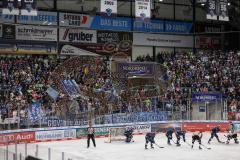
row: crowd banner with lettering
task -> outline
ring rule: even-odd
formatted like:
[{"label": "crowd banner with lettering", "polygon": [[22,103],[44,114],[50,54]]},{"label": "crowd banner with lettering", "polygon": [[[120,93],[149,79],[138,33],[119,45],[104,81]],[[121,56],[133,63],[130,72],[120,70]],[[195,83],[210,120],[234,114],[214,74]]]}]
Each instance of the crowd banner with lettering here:
[{"label": "crowd banner with lettering", "polygon": [[194,93],[192,96],[192,101],[195,102],[207,102],[220,100],[222,98],[222,94],[210,93]]},{"label": "crowd banner with lettering", "polygon": [[58,97],[59,96],[59,92],[57,92],[54,88],[50,87],[46,90],[46,91],[51,98],[55,101]]},{"label": "crowd banner with lettering", "polygon": [[2,32],[3,36],[1,36],[5,39],[15,39],[15,25],[3,25],[2,29],[3,27],[2,31],[3,33]]},{"label": "crowd banner with lettering", "polygon": [[154,74],[155,70],[155,64],[153,63],[141,63],[133,62],[131,63],[117,63],[117,68],[118,72],[127,76],[134,76],[132,75],[144,76],[148,75],[149,76]]},{"label": "crowd banner with lettering", "polygon": [[50,12],[38,11],[38,14],[36,15],[20,15],[16,16],[16,19],[17,23],[25,24],[29,24],[44,25],[57,25],[57,20],[58,22],[57,16],[57,12]]},{"label": "crowd banner with lettering", "polygon": [[36,9],[36,6],[37,0],[21,0],[21,15],[35,15],[35,17],[38,13]]},{"label": "crowd banner with lettering", "polygon": [[136,18],[137,18],[141,20],[150,19],[151,17],[151,0],[135,0],[135,14]]},{"label": "crowd banner with lettering", "polygon": [[71,27],[75,27],[90,28],[92,22],[94,18],[95,17],[83,14],[66,13],[59,13],[59,24],[60,26]]},{"label": "crowd banner with lettering", "polygon": [[60,28],[59,35],[59,40],[60,42],[64,42],[81,43],[96,43],[97,41],[97,34],[96,30],[90,30],[74,28],[68,29],[70,28]]},{"label": "crowd banner with lettering", "polygon": [[62,84],[64,88],[64,89],[66,92],[72,99],[75,98],[79,97],[78,85],[77,84],[75,80],[65,80],[61,82],[63,83]]},{"label": "crowd banner with lettering", "polygon": [[192,48],[193,46],[193,36],[177,35],[169,35],[159,34],[141,33],[133,33],[133,45],[148,46],[154,46],[171,47],[181,47]]},{"label": "crowd banner with lettering", "polygon": [[217,7],[216,0],[207,0],[207,19],[213,20],[217,20]]},{"label": "crowd banner with lettering", "polygon": [[18,0],[3,0],[3,8],[2,13],[8,15],[19,15],[20,12],[18,6],[19,8],[18,4]]},{"label": "crowd banner with lettering", "polygon": [[40,120],[41,118],[41,104],[37,102],[34,103],[28,107],[28,118],[29,122],[34,123]]},{"label": "crowd banner with lettering", "polygon": [[219,20],[222,21],[229,21],[228,10],[227,5],[228,7],[228,0],[219,0]]},{"label": "crowd banner with lettering", "polygon": [[163,121],[167,120],[168,113],[166,112],[153,113],[151,112],[142,112],[140,113],[126,113],[114,114],[111,116],[106,115],[105,120],[105,122],[112,122],[113,124],[118,123],[127,123],[142,122],[159,121]]},{"label": "crowd banner with lettering", "polygon": [[0,11],[0,23],[14,23],[14,15],[4,14],[3,15],[1,8]]},{"label": "crowd banner with lettering", "polygon": [[2,38],[2,29],[3,31],[2,25],[0,25],[0,38]]},{"label": "crowd banner with lettering", "polygon": [[128,32],[123,32],[107,31],[97,31],[97,43],[104,44],[110,42],[116,42],[118,43],[122,41],[128,41],[132,42],[132,33]]},{"label": "crowd banner with lettering", "polygon": [[0,53],[11,54],[57,54],[57,45],[55,44],[31,44],[17,43],[9,44],[11,43],[0,42]]},{"label": "crowd banner with lettering", "polygon": [[117,0],[101,0],[101,5],[100,9],[101,7],[101,12],[107,15],[107,16],[111,16],[113,14],[117,14]]},{"label": "crowd banner with lettering", "polygon": [[18,26],[16,26],[16,39],[18,40],[22,40],[45,41],[57,41],[57,28],[50,27],[38,26],[20,25]]}]

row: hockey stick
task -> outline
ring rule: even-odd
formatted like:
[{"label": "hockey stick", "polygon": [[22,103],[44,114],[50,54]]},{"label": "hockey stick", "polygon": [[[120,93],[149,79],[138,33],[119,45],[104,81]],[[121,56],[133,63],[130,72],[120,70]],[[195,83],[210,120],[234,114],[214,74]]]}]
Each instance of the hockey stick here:
[{"label": "hockey stick", "polygon": [[200,145],[209,150],[212,148],[206,146],[202,144]]},{"label": "hockey stick", "polygon": [[161,148],[165,148],[164,147],[157,145],[159,144],[154,143],[157,147]]},{"label": "hockey stick", "polygon": [[171,141],[175,144],[177,144],[172,138]]}]

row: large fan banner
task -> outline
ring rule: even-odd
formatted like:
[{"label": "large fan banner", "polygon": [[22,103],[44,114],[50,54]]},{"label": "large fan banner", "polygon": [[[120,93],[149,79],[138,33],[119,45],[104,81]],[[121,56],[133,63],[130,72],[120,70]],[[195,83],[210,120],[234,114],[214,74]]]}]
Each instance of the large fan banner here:
[{"label": "large fan banner", "polygon": [[227,7],[228,3],[228,0],[219,0],[219,20],[222,21],[229,21],[228,11]]},{"label": "large fan banner", "polygon": [[21,0],[21,7],[22,5],[21,10],[21,15],[30,15],[34,16],[32,15],[37,15],[36,4],[36,0]]},{"label": "large fan banner", "polygon": [[18,2],[18,0],[3,0],[3,14],[12,15],[19,15]]},{"label": "large fan banner", "polygon": [[117,12],[117,0],[101,0],[101,12],[107,15],[107,16],[111,16],[115,14],[116,16]]},{"label": "large fan banner", "polygon": [[135,15],[136,17],[142,19],[140,20],[150,19],[151,17],[151,1],[149,0],[135,0]]},{"label": "large fan banner", "polygon": [[207,3],[207,19],[213,20],[217,20],[217,11],[216,0],[208,0]]}]

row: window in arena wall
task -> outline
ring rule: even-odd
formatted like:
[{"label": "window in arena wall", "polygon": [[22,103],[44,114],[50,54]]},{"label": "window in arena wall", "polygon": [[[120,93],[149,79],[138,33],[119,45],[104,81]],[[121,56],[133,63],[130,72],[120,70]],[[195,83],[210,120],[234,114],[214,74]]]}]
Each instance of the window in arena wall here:
[{"label": "window in arena wall", "polygon": [[132,56],[132,60],[135,61],[137,60],[135,59],[142,57],[146,57],[148,54],[151,58],[153,55],[153,47],[138,46],[133,46]]}]

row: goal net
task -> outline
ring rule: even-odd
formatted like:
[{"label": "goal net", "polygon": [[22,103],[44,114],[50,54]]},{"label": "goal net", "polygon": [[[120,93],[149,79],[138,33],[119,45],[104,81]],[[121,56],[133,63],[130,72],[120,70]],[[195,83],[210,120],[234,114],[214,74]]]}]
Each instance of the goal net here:
[{"label": "goal net", "polygon": [[124,127],[118,127],[114,128],[110,128],[109,131],[108,142],[110,143],[114,141],[125,141],[126,138],[124,134],[126,130],[126,128]]}]

